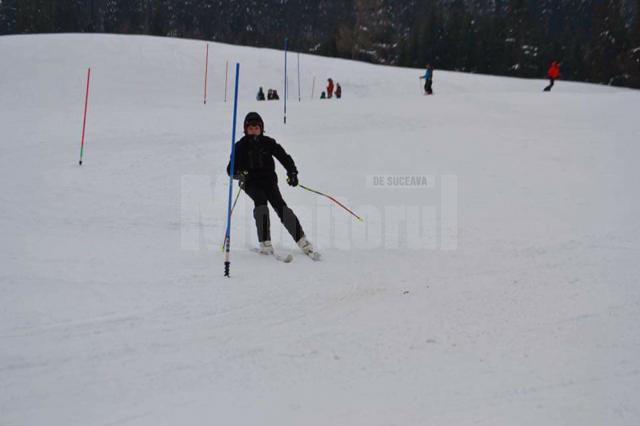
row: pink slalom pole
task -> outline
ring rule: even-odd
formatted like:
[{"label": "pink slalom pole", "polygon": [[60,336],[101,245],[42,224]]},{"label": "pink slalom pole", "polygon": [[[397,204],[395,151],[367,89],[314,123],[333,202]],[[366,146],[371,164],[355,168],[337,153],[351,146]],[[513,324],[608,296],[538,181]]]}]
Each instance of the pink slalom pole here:
[{"label": "pink slalom pole", "polygon": [[208,73],[209,53],[209,45],[208,42],[206,46],[205,62],[205,66],[204,87],[204,103],[206,106],[207,100],[207,93],[208,77]]},{"label": "pink slalom pole", "polygon": [[83,157],[85,138],[86,123],[88,107],[88,103],[90,86],[91,68],[88,68],[87,75],[86,91],[85,98],[84,113],[82,130],[81,145],[79,165],[81,166],[83,162]]}]

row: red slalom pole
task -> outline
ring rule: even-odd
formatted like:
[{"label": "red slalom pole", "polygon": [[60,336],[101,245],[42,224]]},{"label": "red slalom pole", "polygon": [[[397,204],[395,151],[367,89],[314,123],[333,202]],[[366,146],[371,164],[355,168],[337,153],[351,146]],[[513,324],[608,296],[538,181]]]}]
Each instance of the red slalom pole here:
[{"label": "red slalom pole", "polygon": [[207,94],[208,74],[209,53],[209,46],[208,42],[206,46],[205,62],[205,66],[204,87],[204,103],[206,106],[207,100]]},{"label": "red slalom pole", "polygon": [[87,114],[88,108],[88,103],[90,86],[91,68],[88,68],[87,75],[86,91],[85,98],[84,114],[83,121],[82,131],[81,144],[80,156],[79,165],[81,166],[83,162],[83,157],[85,137],[86,123]]}]

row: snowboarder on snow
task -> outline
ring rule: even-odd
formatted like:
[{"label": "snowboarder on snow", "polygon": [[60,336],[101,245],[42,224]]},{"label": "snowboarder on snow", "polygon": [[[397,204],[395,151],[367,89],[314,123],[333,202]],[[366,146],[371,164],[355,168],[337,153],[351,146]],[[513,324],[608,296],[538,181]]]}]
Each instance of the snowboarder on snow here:
[{"label": "snowboarder on snow", "polygon": [[340,84],[338,83],[336,84],[335,95],[337,99],[340,99],[342,94],[342,90]]},{"label": "snowboarder on snow", "polygon": [[333,96],[334,87],[334,83],[332,79],[330,78],[328,79],[327,92],[327,98],[331,99]]},{"label": "snowboarder on snow", "polygon": [[544,89],[545,92],[549,92],[554,85],[555,80],[560,76],[560,66],[559,62],[553,61],[550,66],[547,72],[547,76],[550,82],[550,84],[546,87]]},{"label": "snowboarder on snow", "polygon": [[[255,112],[249,112],[244,121],[244,135],[235,145],[234,179],[239,180],[239,185],[254,202],[254,209],[253,214],[257,229],[260,253],[270,255],[275,253],[271,242],[269,211],[267,203],[270,204],[291,236],[303,252],[308,255],[312,255],[314,251],[312,244],[307,239],[296,215],[287,205],[283,199],[279,189],[273,156],[280,162],[287,172],[287,183],[293,187],[298,185],[298,171],[293,160],[279,144],[273,139],[264,135],[264,123],[260,115]],[[230,162],[226,171],[230,174]]]},{"label": "snowboarder on snow", "polygon": [[424,76],[419,77],[419,79],[423,79],[425,80],[424,89],[425,94],[430,95],[434,94],[433,93],[432,87],[433,81],[433,69],[431,65],[427,63],[426,68],[426,70]]},{"label": "snowboarder on snow", "polygon": [[257,101],[264,101],[265,99],[265,95],[262,87],[259,87],[259,90],[256,97]]}]

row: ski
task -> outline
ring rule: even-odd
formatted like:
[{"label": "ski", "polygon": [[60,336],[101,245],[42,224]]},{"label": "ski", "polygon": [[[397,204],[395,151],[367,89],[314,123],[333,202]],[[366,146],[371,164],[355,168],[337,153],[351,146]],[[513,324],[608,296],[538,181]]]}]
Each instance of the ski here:
[{"label": "ski", "polygon": [[306,253],[304,254],[308,257],[314,261],[320,261],[322,258],[321,254],[319,252],[313,251],[312,252]]},{"label": "ski", "polygon": [[293,261],[293,257],[291,254],[283,255],[274,252],[273,254],[268,254],[260,253],[259,249],[252,246],[251,250],[252,252],[265,256],[271,256],[275,258],[277,260],[284,263],[290,263]]}]

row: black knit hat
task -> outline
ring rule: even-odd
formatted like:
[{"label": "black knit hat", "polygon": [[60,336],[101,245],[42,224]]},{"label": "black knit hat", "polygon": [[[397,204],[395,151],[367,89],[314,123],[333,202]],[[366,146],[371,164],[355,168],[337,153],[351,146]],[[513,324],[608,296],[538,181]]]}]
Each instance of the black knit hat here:
[{"label": "black knit hat", "polygon": [[261,132],[264,133],[264,123],[262,117],[256,112],[249,112],[246,116],[244,122],[244,129],[245,135],[247,132],[247,127],[250,125],[259,125],[261,129]]}]

